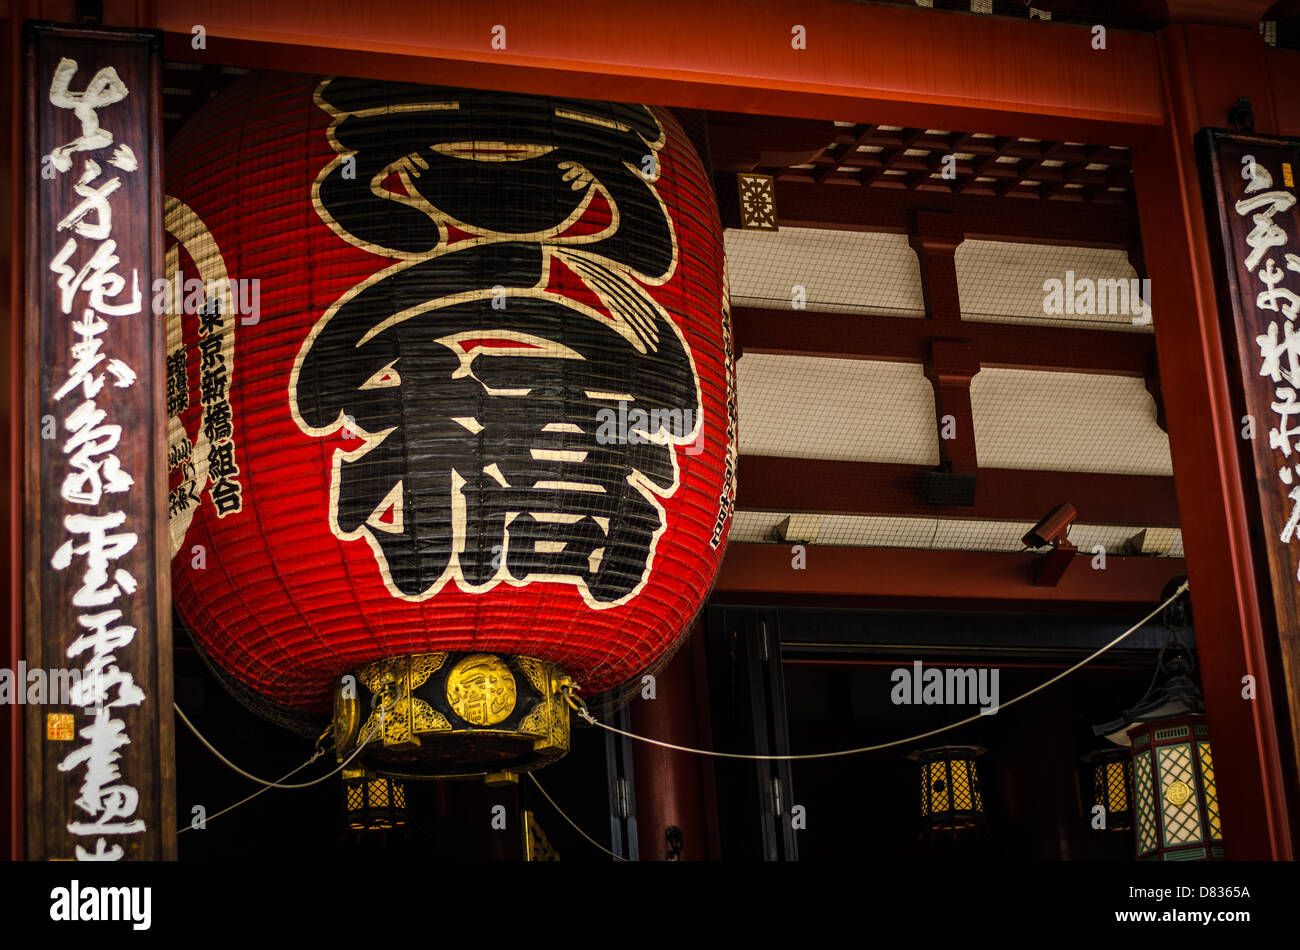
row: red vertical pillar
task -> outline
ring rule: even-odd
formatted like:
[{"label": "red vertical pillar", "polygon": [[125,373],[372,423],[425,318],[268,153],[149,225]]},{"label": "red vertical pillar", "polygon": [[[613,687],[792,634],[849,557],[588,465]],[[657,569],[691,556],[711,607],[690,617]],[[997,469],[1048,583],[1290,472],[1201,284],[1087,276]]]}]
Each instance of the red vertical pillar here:
[{"label": "red vertical pillar", "polygon": [[[716,860],[721,857],[716,816],[716,795],[712,764],[707,757],[680,752],[633,739],[633,765],[639,853],[642,861],[668,860],[667,829],[675,825],[681,832],[681,860]],[[655,699],[633,698],[630,709],[631,731],[635,734],[691,748],[712,749],[702,624],[697,624],[680,650],[655,679]]]},{"label": "red vertical pillar", "polygon": [[[1178,25],[1160,31],[1158,43],[1169,123],[1148,144],[1133,149],[1135,189],[1152,289],[1155,336],[1195,615],[1201,674],[1213,739],[1228,858],[1242,859],[1291,859],[1293,852],[1288,815],[1285,737],[1279,737],[1267,667],[1267,638],[1276,634],[1263,625],[1250,548],[1243,481],[1237,463],[1238,420],[1233,418],[1193,136],[1202,126],[1226,126],[1229,108],[1242,96],[1253,99],[1260,133],[1272,129],[1271,93],[1265,68],[1267,50],[1254,30]],[[1255,676],[1258,690],[1254,699],[1242,698],[1245,675]]]},{"label": "red vertical pillar", "polygon": [[980,366],[976,345],[971,341],[933,340],[930,345],[930,353],[925,365],[925,372],[935,391],[935,405],[941,463],[949,463],[953,472],[975,474],[977,467],[977,457],[970,389],[972,378],[979,372]]},{"label": "red vertical pillar", "polygon": [[944,212],[918,211],[909,240],[918,257],[921,272],[927,319],[933,324],[936,335],[950,338],[933,339],[925,365],[925,372],[934,389],[940,460],[957,473],[973,474],[978,466],[970,394],[971,380],[981,367],[974,342],[960,338],[964,332],[961,320],[959,289],[955,264],[955,251],[965,236],[956,215]]}]

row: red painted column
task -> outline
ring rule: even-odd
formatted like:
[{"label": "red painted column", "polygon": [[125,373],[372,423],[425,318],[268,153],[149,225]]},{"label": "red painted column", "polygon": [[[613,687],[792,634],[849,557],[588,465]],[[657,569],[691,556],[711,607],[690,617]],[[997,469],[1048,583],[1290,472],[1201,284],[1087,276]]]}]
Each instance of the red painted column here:
[{"label": "red painted column", "polygon": [[919,258],[927,320],[935,334],[950,335],[950,339],[932,339],[924,363],[925,373],[934,388],[936,423],[939,435],[940,460],[957,473],[973,474],[978,467],[970,393],[971,379],[979,372],[980,364],[975,342],[962,338],[967,333],[961,321],[959,288],[955,263],[955,251],[965,237],[960,221],[955,214],[918,210],[908,240]]},{"label": "red painted column", "polygon": [[[707,757],[680,752],[633,740],[633,765],[639,852],[641,861],[666,861],[668,849],[665,833],[670,826],[678,826],[682,835],[681,860],[716,860],[721,857],[718,836],[716,795],[712,763]],[[697,623],[685,644],[655,679],[655,699],[633,698],[630,709],[632,733],[691,748],[712,749],[702,624]]]},{"label": "red painted column", "polygon": [[958,215],[945,212],[918,210],[909,237],[909,243],[918,256],[922,279],[927,318],[945,327],[960,330],[960,297],[955,265],[955,251],[965,237]]},{"label": "red painted column", "polygon": [[931,352],[925,364],[925,372],[935,391],[936,420],[939,432],[940,462],[950,463],[952,472],[974,474],[977,469],[977,457],[970,389],[972,378],[979,372],[980,364],[975,344],[970,341],[935,340],[931,344]]},{"label": "red painted column", "polygon": [[[1193,136],[1204,125],[1227,125],[1227,111],[1242,95],[1253,99],[1260,133],[1271,131],[1273,110],[1263,43],[1252,30],[1172,25],[1156,36],[1170,121],[1167,129],[1133,152],[1135,188],[1154,301],[1155,336],[1195,615],[1200,668],[1214,744],[1218,790],[1223,811],[1227,857],[1239,859],[1290,859],[1293,855],[1286,789],[1291,764],[1283,758],[1286,738],[1278,734],[1267,660],[1269,631],[1263,625],[1251,554],[1243,485],[1236,457],[1237,420],[1233,418]],[[1255,675],[1259,690],[1253,701],[1242,698],[1242,676]]]}]

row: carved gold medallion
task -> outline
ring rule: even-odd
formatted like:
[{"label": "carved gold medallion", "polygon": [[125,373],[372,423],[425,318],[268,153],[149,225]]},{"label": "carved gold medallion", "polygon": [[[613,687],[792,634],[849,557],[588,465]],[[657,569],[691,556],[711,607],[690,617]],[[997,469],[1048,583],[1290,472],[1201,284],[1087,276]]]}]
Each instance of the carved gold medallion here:
[{"label": "carved gold medallion", "polygon": [[517,697],[516,683],[508,667],[497,657],[486,654],[475,654],[463,659],[453,667],[446,680],[447,702],[461,719],[477,726],[489,726],[505,720],[514,710]]},{"label": "carved gold medallion", "polygon": [[1184,804],[1191,796],[1191,790],[1187,784],[1181,781],[1174,781],[1167,786],[1165,790],[1165,796],[1168,801],[1176,807]]},{"label": "carved gold medallion", "polygon": [[569,710],[560,687],[572,681],[555,664],[529,657],[439,652],[390,657],[372,662],[338,679],[335,685],[334,735],[338,762],[345,763],[364,744],[357,767],[388,778],[404,781],[435,777],[486,777],[488,782],[517,781],[516,775],[563,757],[569,746]]}]

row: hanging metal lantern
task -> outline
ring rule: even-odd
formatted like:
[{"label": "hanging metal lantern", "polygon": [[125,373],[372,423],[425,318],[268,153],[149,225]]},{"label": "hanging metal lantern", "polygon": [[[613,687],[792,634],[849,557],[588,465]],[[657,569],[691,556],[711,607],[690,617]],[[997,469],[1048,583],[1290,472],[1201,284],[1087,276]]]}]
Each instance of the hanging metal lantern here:
[{"label": "hanging metal lantern", "polygon": [[670,112],[651,107],[372,81],[251,73],[199,109],[169,149],[165,224],[173,239],[166,270],[179,276],[168,289],[171,531],[174,600],[195,642],[234,694],[267,717],[303,731],[332,710],[339,756],[368,742],[356,765],[394,776],[465,775],[525,770],[553,760],[568,748],[567,684],[593,694],[625,687],[673,651],[716,578],[729,529],[736,475],[735,384],[720,227],[712,186],[690,142]]},{"label": "hanging metal lantern", "polygon": [[977,760],[986,750],[977,746],[944,746],[914,752],[908,757],[919,763],[921,800],[920,819],[923,837],[949,834],[956,837],[984,831],[987,826]]},{"label": "hanging metal lantern", "polygon": [[1131,832],[1133,828],[1132,787],[1132,761],[1127,751],[1118,747],[1091,752],[1083,757],[1090,799],[1091,828],[1108,833]]},{"label": "hanging metal lantern", "polygon": [[378,832],[385,833],[403,829],[406,824],[406,808],[405,789],[402,782],[367,772],[363,769],[346,769],[342,774],[344,822],[345,829],[355,835]]},{"label": "hanging metal lantern", "polygon": [[1172,861],[1222,858],[1224,854],[1222,824],[1216,790],[1209,728],[1204,715],[1189,715],[1145,721],[1127,731],[1132,743],[1136,821],[1136,854],[1139,859]]},{"label": "hanging metal lantern", "polygon": [[[1153,686],[1135,707],[1124,711],[1118,720],[1094,727],[1094,733],[1132,750],[1135,846],[1137,859],[1170,861],[1215,859],[1224,857],[1222,822],[1217,795],[1209,726],[1204,713],[1204,698],[1191,676],[1193,665],[1191,653],[1177,640],[1177,633],[1187,621],[1186,595],[1167,606],[1162,619],[1171,634],[1156,660],[1162,683]],[[1166,600],[1185,578],[1174,578],[1161,597]]]}]

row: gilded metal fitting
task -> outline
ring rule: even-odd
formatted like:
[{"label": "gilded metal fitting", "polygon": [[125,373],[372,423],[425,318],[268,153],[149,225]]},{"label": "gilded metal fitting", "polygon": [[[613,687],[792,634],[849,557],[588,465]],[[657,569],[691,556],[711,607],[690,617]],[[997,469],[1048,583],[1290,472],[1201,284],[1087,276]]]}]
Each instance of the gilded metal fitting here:
[{"label": "gilded metal fitting", "polygon": [[400,656],[373,662],[341,678],[335,686],[334,721],[335,746],[339,762],[346,760],[362,742],[366,747],[352,763],[394,778],[484,777],[498,773],[529,771],[559,759],[569,750],[569,709],[560,686],[572,683],[557,665],[529,657],[491,654],[443,652]]}]

